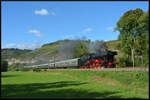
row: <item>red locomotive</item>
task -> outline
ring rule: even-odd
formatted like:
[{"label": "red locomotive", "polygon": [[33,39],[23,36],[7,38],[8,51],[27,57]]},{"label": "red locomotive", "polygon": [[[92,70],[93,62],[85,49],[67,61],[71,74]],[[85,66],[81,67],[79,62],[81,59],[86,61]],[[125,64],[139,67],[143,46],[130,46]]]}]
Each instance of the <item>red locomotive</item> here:
[{"label": "red locomotive", "polygon": [[104,68],[102,67],[109,68],[114,68],[116,64],[116,62],[114,58],[114,55],[117,55],[117,52],[109,51],[105,52],[107,53],[101,53],[103,54],[98,53],[100,54],[96,54],[92,53],[94,54],[89,54],[84,56],[80,58],[79,63],[79,67],[82,68]]}]

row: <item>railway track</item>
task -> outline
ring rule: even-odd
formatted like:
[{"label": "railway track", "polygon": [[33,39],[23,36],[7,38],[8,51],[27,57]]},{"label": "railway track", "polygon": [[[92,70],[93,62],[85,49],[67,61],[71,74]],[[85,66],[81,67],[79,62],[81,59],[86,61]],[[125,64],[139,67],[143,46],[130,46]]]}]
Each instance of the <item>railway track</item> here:
[{"label": "railway track", "polygon": [[[76,69],[78,68],[74,69],[73,68],[63,69],[57,69],[60,70],[108,70],[121,71],[138,71],[142,70],[143,71],[149,71],[149,68],[145,67],[140,67],[136,68],[135,66],[135,68],[131,67],[127,67],[125,68],[101,68],[87,69]],[[51,69],[50,68],[50,70],[51,70]]]}]

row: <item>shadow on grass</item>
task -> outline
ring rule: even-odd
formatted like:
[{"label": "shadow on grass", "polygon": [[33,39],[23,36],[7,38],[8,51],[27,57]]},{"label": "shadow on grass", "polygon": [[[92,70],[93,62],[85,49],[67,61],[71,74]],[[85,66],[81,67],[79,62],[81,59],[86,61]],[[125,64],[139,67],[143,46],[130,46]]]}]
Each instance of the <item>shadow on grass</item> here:
[{"label": "shadow on grass", "polygon": [[118,92],[107,91],[101,92],[90,92],[86,90],[78,89],[73,88],[73,87],[65,89],[64,87],[71,86],[75,86],[87,84],[86,82],[82,83],[77,81],[59,81],[61,82],[45,83],[36,83],[30,84],[14,85],[2,85],[2,93],[1,91],[2,98],[79,98],[77,99],[82,98],[118,98],[118,99],[122,97],[118,96],[112,96],[113,94],[120,93]]},{"label": "shadow on grass", "polygon": [[13,77],[17,77],[19,75],[3,75],[0,77],[4,78]]}]

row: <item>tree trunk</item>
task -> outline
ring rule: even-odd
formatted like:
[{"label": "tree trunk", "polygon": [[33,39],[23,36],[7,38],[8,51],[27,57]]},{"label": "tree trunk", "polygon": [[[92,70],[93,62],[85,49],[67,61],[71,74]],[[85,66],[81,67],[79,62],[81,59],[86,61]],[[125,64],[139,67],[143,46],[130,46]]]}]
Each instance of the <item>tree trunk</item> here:
[{"label": "tree trunk", "polygon": [[134,49],[131,49],[132,53],[131,51],[132,55],[133,67],[134,69]]}]

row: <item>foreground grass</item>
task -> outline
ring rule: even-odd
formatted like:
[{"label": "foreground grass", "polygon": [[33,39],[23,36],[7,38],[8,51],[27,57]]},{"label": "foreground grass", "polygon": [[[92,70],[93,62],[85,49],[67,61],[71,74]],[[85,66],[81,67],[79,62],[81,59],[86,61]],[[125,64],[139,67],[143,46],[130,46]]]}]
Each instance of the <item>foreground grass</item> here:
[{"label": "foreground grass", "polygon": [[148,98],[148,86],[149,82],[148,77],[148,72],[144,71],[107,71],[85,70],[71,70],[67,69],[69,70],[50,70],[46,72],[42,71],[42,72],[3,72],[2,75],[2,87],[1,92],[2,98]]}]

